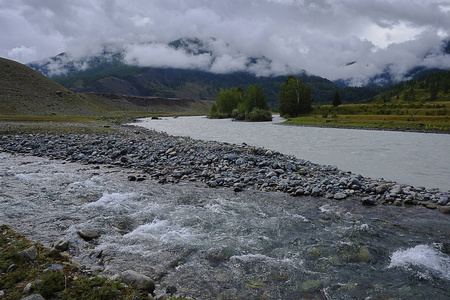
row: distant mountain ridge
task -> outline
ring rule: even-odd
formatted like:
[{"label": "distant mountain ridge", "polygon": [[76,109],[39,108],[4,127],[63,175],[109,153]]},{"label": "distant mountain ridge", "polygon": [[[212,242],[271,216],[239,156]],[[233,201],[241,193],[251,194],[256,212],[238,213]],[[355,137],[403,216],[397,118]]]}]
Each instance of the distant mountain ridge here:
[{"label": "distant mountain ridge", "polygon": [[[123,63],[123,54],[104,51],[100,56],[86,57],[76,60],[71,60],[69,55],[64,53],[44,61],[27,64],[32,68],[51,78],[72,91],[107,94],[109,93],[136,96],[167,97],[186,98],[198,100],[214,100],[221,88],[226,89],[238,86],[246,88],[250,85],[257,84],[261,85],[266,93],[269,104],[273,107],[277,107],[279,88],[288,76],[273,76],[269,77],[257,76],[248,72],[235,72],[227,74],[218,74],[200,70],[188,69],[142,67]],[[375,95],[379,92],[375,89],[361,88],[339,88],[330,80],[317,76],[309,75],[305,72],[300,74],[294,74],[312,89],[312,96],[315,100],[313,104],[330,104],[337,88],[344,103],[352,103]],[[172,43],[172,47],[187,47],[180,41]],[[203,53],[202,47],[191,48],[192,53]]]},{"label": "distant mountain ridge", "polygon": [[207,113],[212,103],[208,101],[203,101],[188,99],[172,99],[141,97],[128,97],[119,95],[101,94],[88,94],[71,91],[47,77],[29,67],[14,61],[0,58],[0,111],[0,115],[13,116],[35,115],[44,116],[68,116],[121,117],[125,114],[141,116],[147,113],[158,114],[191,114],[203,115]]},{"label": "distant mountain ridge", "polygon": [[[30,67],[53,79],[71,90],[80,92],[111,93],[135,96],[174,97],[182,98],[215,100],[220,88],[226,89],[235,86],[241,86],[245,88],[253,84],[260,84],[266,93],[269,104],[273,107],[277,107],[279,87],[286,79],[288,75],[278,76],[257,76],[249,70],[258,66],[270,66],[271,60],[265,57],[246,58],[245,66],[247,71],[237,71],[229,73],[216,73],[200,68],[143,67],[129,61],[124,49],[107,47],[100,54],[73,59],[67,52],[39,62],[28,63]],[[311,87],[314,104],[330,104],[336,90],[341,94],[342,103],[355,103],[361,100],[373,97],[385,88],[398,82],[388,65],[383,72],[372,77],[364,87],[349,87],[351,80],[337,80],[333,82],[325,78],[308,74],[306,71],[293,75],[302,79],[304,83]],[[215,43],[215,38],[204,41],[197,38],[181,38],[167,44],[167,49],[180,50],[190,56],[199,56],[204,55],[211,56],[214,64],[214,54],[211,45]],[[418,67],[412,69],[405,76],[409,79],[419,77],[439,70]],[[447,46],[443,47],[443,52],[450,53],[450,40]],[[354,61],[347,64],[350,66],[358,62]]]}]

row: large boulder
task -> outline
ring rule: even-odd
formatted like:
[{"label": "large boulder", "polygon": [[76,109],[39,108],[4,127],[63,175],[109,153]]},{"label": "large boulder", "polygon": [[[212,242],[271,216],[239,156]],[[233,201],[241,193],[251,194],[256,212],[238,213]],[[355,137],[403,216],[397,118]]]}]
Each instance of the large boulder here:
[{"label": "large boulder", "polygon": [[89,229],[82,229],[78,231],[77,230],[77,234],[83,239],[87,241],[100,237],[100,235],[97,231]]},{"label": "large boulder", "polygon": [[135,288],[140,290],[147,291],[152,294],[155,289],[155,284],[149,277],[132,270],[126,270],[128,271],[124,271],[121,275],[121,282],[122,282]]},{"label": "large boulder", "polygon": [[22,258],[29,261],[34,261],[36,258],[38,253],[38,249],[34,245],[24,250],[17,253],[16,255],[18,258]]}]

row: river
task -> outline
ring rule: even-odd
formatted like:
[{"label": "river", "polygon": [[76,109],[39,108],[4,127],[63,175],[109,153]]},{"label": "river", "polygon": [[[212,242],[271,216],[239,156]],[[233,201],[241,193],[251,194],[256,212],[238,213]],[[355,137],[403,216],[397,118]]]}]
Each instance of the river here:
[{"label": "river", "polygon": [[[0,153],[0,223],[10,224],[17,230],[49,247],[62,238],[70,242],[69,255],[89,267],[104,270],[102,274],[112,275],[128,269],[132,269],[157,279],[157,294],[164,292],[167,286],[176,286],[180,295],[192,296],[200,299],[450,299],[450,216],[417,206],[411,207],[380,206],[367,207],[354,200],[334,200],[306,197],[291,197],[283,193],[246,190],[238,194],[229,189],[210,189],[200,183],[186,182],[163,185],[151,180],[129,182],[126,177],[139,171],[113,166],[89,165],[29,156]],[[78,237],[76,231],[85,228],[96,229],[102,237],[88,243]]]},{"label": "river", "polygon": [[346,129],[306,127],[294,126],[283,126],[278,124],[284,120],[278,116],[274,116],[274,120],[270,122],[255,123],[249,122],[233,122],[229,119],[208,119],[204,117],[189,117],[167,118],[161,120],[141,119],[136,125],[178,136],[189,136],[196,139],[211,140],[240,144],[244,142],[250,145],[258,146],[288,154],[320,164],[327,165],[334,165],[341,169],[376,179],[382,178],[404,184],[429,188],[437,188],[447,192],[450,188],[450,135],[442,134]]}]

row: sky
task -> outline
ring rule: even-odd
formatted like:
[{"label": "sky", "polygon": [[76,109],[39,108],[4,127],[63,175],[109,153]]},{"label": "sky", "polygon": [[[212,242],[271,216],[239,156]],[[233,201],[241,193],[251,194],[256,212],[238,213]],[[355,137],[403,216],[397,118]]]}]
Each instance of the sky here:
[{"label": "sky", "polygon": [[[269,0],[12,0],[0,0],[0,56],[24,63],[45,59],[63,52],[69,53],[72,58],[98,54],[106,47],[124,52],[124,62],[144,66],[190,68],[222,73],[248,70],[259,76],[293,74],[303,71],[330,79],[350,79],[353,85],[360,85],[389,66],[390,71],[400,80],[409,69],[416,66],[437,67],[450,69],[450,56],[442,53],[443,41],[450,40],[450,0]],[[196,55],[183,49],[168,48],[167,43],[180,38],[199,38],[208,52],[200,52]]]}]

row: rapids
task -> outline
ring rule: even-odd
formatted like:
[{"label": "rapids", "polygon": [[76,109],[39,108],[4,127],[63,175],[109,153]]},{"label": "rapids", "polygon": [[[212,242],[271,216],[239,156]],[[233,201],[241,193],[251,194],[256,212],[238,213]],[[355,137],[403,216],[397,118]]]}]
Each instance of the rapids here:
[{"label": "rapids", "polygon": [[[87,165],[43,158],[0,153],[0,223],[11,224],[14,229],[49,247],[62,238],[70,242],[69,254],[92,270],[110,276],[130,268],[156,279],[157,293],[164,292],[167,286],[175,285],[179,293],[201,299],[297,299],[302,298],[325,299],[450,299],[450,216],[421,207],[404,207],[386,206],[366,207],[353,200],[338,201],[311,197],[292,197],[278,192],[262,192],[250,190],[236,193],[231,190],[206,188],[202,183],[182,182],[176,185],[163,185],[149,179],[139,182],[129,182],[126,177],[141,171],[116,167]],[[102,233],[99,239],[87,243],[76,235],[76,231],[83,228],[92,228]]]}]

